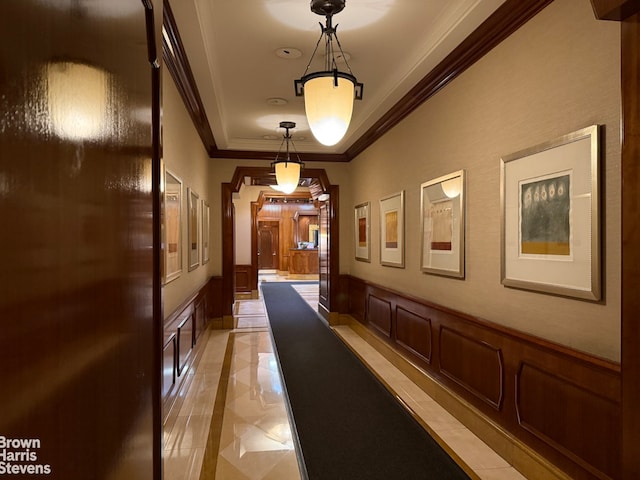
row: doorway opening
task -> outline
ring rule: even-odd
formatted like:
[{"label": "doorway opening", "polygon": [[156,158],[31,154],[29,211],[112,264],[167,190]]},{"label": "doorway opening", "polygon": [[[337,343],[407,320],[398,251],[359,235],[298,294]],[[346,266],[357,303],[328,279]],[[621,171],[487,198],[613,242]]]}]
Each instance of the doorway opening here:
[{"label": "doorway opening", "polygon": [[[330,185],[325,169],[302,169],[301,180],[309,189],[307,196],[309,205],[316,209],[315,223],[318,227],[308,228],[315,221],[298,218],[297,232],[290,230],[288,234],[296,235],[301,243],[292,247],[303,255],[309,253],[300,246],[307,246],[317,238],[317,257],[319,289],[318,311],[330,321],[330,314],[338,311],[337,294],[339,265],[338,235],[339,225],[338,211],[339,189],[337,185]],[[236,212],[233,200],[234,194],[238,194],[243,184],[262,185],[269,191],[269,186],[276,183],[274,173],[270,167],[237,167],[231,182],[222,184],[223,278],[222,302],[223,306],[223,316],[232,316],[236,285],[236,277],[240,275],[250,284],[252,290],[258,290],[258,273],[263,260],[258,259],[259,242],[264,241],[260,251],[260,256],[264,255],[264,249],[270,241],[271,257],[275,257],[273,249],[274,233],[265,233],[265,239],[258,240],[258,210],[261,201],[251,203],[251,231],[256,233],[251,240],[252,259],[245,272],[236,272]],[[288,202],[296,198],[296,194],[287,195],[274,191],[269,198],[279,195]],[[283,225],[280,224],[278,236],[279,254],[282,255]],[[287,258],[287,262],[298,262],[303,268],[309,259]],[[283,257],[278,258],[279,265],[283,266]],[[265,222],[280,220],[265,218]],[[265,232],[269,224],[263,224]],[[265,197],[261,194],[263,207]],[[290,228],[293,228],[294,220],[292,219]],[[264,259],[265,265],[269,260]],[[313,240],[308,239],[310,234]]]}]

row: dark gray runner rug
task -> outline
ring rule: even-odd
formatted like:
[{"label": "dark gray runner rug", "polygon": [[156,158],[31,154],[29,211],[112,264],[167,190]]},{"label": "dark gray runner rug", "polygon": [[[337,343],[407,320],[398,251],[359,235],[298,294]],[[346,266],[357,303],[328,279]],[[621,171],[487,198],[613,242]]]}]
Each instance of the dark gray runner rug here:
[{"label": "dark gray runner rug", "polygon": [[440,480],[469,478],[462,470],[399,403],[380,382],[324,323],[317,314],[297,293],[289,283],[262,283],[262,289],[277,353],[309,479],[314,480],[396,480],[429,479]]}]

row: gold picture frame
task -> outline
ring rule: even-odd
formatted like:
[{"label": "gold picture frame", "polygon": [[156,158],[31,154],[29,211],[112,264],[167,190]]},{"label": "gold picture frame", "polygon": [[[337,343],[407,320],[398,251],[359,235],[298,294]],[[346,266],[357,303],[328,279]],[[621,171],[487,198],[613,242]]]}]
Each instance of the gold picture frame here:
[{"label": "gold picture frame", "polygon": [[501,281],[505,286],[594,301],[601,300],[600,217],[600,126],[593,125],[542,144],[505,156],[501,160]]}]

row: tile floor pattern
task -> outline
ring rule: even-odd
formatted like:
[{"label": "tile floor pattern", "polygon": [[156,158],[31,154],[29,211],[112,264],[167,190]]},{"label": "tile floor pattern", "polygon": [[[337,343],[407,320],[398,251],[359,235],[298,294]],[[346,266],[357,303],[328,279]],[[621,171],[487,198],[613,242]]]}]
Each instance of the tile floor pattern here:
[{"label": "tile floor pattern", "polygon": [[[274,356],[263,300],[243,300],[235,303],[236,328],[232,331],[210,331],[204,352],[183,386],[180,396],[182,404],[176,419],[165,426],[164,475],[165,480],[199,480],[222,364],[228,340],[232,343],[233,351],[220,437],[215,478],[219,480],[298,480],[300,476],[277,362]],[[485,480],[521,480],[526,479],[403,374],[348,326],[338,326],[336,332],[389,386],[428,426],[473,472],[476,477]],[[313,308],[317,309],[318,285],[299,284],[293,286]]]}]

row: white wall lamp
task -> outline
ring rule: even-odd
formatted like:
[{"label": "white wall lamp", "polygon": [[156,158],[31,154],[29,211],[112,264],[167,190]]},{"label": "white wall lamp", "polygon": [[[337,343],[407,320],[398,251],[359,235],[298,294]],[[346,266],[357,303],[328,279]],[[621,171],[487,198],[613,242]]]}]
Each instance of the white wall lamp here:
[{"label": "white wall lamp", "polygon": [[[276,179],[278,187],[276,189],[286,194],[290,194],[298,187],[301,169],[304,168],[304,164],[301,162],[292,140],[289,130],[295,128],[296,124],[295,122],[284,121],[279,124],[280,128],[285,128],[285,133],[275,160],[272,165],[275,169]],[[293,148],[297,157],[297,161],[290,158],[290,143]],[[286,144],[286,150],[284,158],[280,159],[283,144]]]},{"label": "white wall lamp", "polygon": [[[362,100],[363,84],[358,82],[351,70],[336,33],[337,25],[333,28],[332,21],[332,16],[343,10],[345,6],[345,0],[311,0],[311,11],[315,13],[326,17],[326,27],[320,24],[322,31],[302,78],[294,81],[296,96],[304,96],[307,121],[314,136],[322,145],[331,146],[337,144],[344,136],[351,120],[354,99]],[[325,45],[325,63],[323,71],[308,73],[311,63],[323,37]],[[348,72],[339,71],[337,66],[334,39],[339,52],[339,57],[345,62]]]}]

